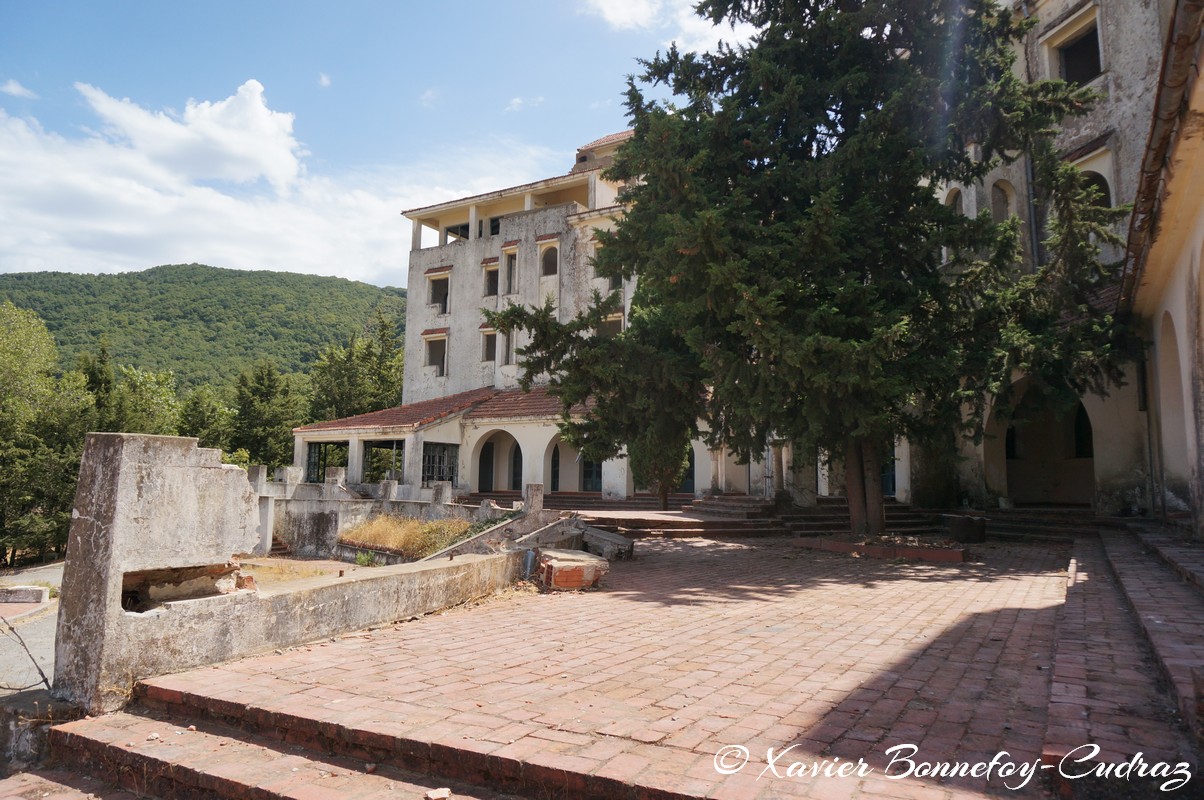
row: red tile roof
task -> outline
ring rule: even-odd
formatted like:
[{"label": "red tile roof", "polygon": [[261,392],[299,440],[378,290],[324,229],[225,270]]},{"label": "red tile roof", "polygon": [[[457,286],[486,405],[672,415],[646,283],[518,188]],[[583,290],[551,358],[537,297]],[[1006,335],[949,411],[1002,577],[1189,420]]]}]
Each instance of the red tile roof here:
[{"label": "red tile roof", "polygon": [[340,419],[320,422],[295,428],[294,432],[304,432],[370,428],[394,428],[401,427],[418,428],[471,408],[502,393],[492,387],[486,387],[461,393]]},{"label": "red tile roof", "polygon": [[482,259],[481,264],[483,265],[494,264],[499,262],[499,257],[495,256]]},{"label": "red tile roof", "polygon": [[577,151],[583,151],[623,141],[630,138],[635,131],[629,129],[624,131],[607,135],[579,147]]},{"label": "red tile roof", "polygon": [[559,238],[560,234],[558,233],[548,233],[536,236],[535,241],[539,242],[546,241]]},{"label": "red tile roof", "polygon": [[[563,406],[560,400],[550,395],[547,386],[535,386],[528,392],[524,392],[520,389],[500,391],[494,396],[473,408],[465,417],[479,419],[502,420],[519,417],[538,417],[559,416]],[[584,411],[583,407],[577,406],[572,409],[573,413],[580,413]]]},{"label": "red tile roof", "polygon": [[450,328],[448,327],[441,327],[437,328],[429,328],[422,331],[421,336],[425,337],[430,336],[444,336],[449,334]]},{"label": "red tile roof", "polygon": [[453,265],[443,265],[441,266],[433,267],[426,270],[423,274],[427,275],[436,274],[444,272],[449,272],[453,269]]}]

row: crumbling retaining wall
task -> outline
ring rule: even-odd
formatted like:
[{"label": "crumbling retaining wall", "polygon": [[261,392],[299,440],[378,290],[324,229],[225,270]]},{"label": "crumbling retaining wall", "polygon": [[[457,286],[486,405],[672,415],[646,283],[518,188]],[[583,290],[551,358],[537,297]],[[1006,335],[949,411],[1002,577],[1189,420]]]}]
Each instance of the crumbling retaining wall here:
[{"label": "crumbling retaining wall", "polygon": [[95,714],[123,707],[137,680],[271,650],[433,611],[499,591],[514,581],[521,566],[521,554],[469,555],[440,563],[405,564],[342,577],[313,578],[270,592],[248,588],[231,555],[251,551],[260,540],[261,507],[244,470],[221,464],[218,451],[196,448],[196,439],[120,434],[90,434],[85,445],[64,570],[56,647],[54,695]]}]

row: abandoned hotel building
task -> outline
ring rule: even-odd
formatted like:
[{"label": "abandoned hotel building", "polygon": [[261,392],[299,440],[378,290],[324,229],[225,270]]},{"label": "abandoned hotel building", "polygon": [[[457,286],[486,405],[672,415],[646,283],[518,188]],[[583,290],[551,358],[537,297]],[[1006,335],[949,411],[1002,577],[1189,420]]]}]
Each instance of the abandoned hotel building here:
[{"label": "abandoned hotel building", "polygon": [[[1204,87],[1199,77],[1201,6],[1200,0],[1047,0],[1015,4],[1015,14],[1035,14],[1040,20],[1021,44],[1015,68],[1024,79],[1059,77],[1095,89],[1101,98],[1089,115],[1066,121],[1057,141],[1062,157],[1080,167],[1110,205],[1133,203],[1134,210],[1117,229],[1124,237],[1120,287],[1105,300],[1105,310],[1131,318],[1148,346],[1144,360],[1128,365],[1125,383],[1104,396],[1086,395],[1068,414],[1038,407],[1025,409],[1026,425],[991,422],[982,443],[963,442],[957,477],[962,495],[977,504],[1077,504],[1108,514],[1142,509],[1187,520],[1200,532],[1204,370],[1200,288],[1204,278],[1204,178],[1200,152],[1204,129]],[[558,435],[559,402],[538,385],[529,394],[519,390],[515,352],[525,341],[488,328],[481,311],[553,299],[562,322],[582,311],[594,290],[623,292],[623,311],[604,323],[614,331],[623,328],[635,281],[611,281],[593,273],[594,230],[612,225],[621,214],[617,187],[602,172],[629,134],[620,132],[582,146],[568,174],[405,212],[412,224],[403,406],[295,429],[295,464],[310,482],[322,482],[330,449],[339,448],[349,486],[391,479],[397,498],[427,498],[434,482],[449,481],[457,493],[513,491],[537,482],[549,493],[584,492],[625,499],[638,490],[623,457],[598,463],[583,459]],[[770,494],[784,489],[803,505],[832,490],[822,466],[794,455],[789,442],[769,442],[761,458],[741,465],[727,452],[695,440],[683,491]],[[1028,165],[1022,161],[999,168],[979,186],[941,186],[941,199],[968,215],[1019,216],[1028,260],[1039,249]],[[883,477],[886,492],[909,501],[919,484],[921,456],[902,439]],[[1039,404],[1019,375],[1010,402]]]}]

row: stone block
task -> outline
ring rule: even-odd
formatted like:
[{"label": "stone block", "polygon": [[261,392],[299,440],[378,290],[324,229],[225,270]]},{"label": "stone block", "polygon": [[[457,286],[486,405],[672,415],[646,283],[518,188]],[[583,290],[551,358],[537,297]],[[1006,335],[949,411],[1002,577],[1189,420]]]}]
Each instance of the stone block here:
[{"label": "stone block", "polygon": [[549,549],[540,551],[539,570],[540,581],[546,588],[554,590],[569,590],[594,587],[609,570],[609,563],[604,557],[581,551]]},{"label": "stone block", "polygon": [[631,559],[634,555],[634,540],[613,532],[591,527],[586,527],[584,533],[584,547],[589,552],[602,557],[610,561]]},{"label": "stone block", "polygon": [[529,512],[539,511],[543,509],[544,485],[540,483],[525,484],[523,495],[524,508]]},{"label": "stone block", "polygon": [[49,601],[49,588],[41,586],[0,586],[0,603],[44,603]]}]

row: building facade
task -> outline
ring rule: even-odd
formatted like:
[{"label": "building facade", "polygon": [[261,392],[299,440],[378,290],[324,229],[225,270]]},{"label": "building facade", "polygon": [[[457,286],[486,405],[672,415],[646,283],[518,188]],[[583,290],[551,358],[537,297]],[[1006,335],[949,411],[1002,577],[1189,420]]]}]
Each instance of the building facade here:
[{"label": "building facade", "polygon": [[[1014,425],[993,417],[981,443],[962,442],[956,468],[960,499],[978,506],[1052,504],[1091,506],[1099,513],[1155,513],[1186,518],[1199,530],[1201,454],[1197,443],[1204,427],[1198,400],[1204,385],[1199,290],[1202,274],[1199,161],[1199,0],[1040,0],[1014,3],[1015,14],[1039,19],[1020,47],[1015,68],[1020,79],[1062,78],[1094,90],[1100,98],[1088,115],[1066,120],[1056,140],[1060,156],[1085,172],[1107,205],[1135,204],[1136,212],[1118,227],[1128,247],[1105,255],[1124,260],[1125,287],[1100,299],[1101,310],[1132,316],[1150,347],[1146,360],[1129,366],[1124,384],[1084,398],[1073,410],[1043,408],[1019,374],[1009,398]],[[635,285],[599,277],[593,271],[594,230],[615,224],[619,188],[601,175],[629,133],[610,135],[582,147],[570,172],[534,183],[407,211],[412,226],[406,347],[405,404],[402,408],[297,429],[296,463],[318,478],[324,446],[344,446],[351,482],[391,476],[407,496],[422,497],[435,480],[450,480],[462,491],[493,491],[541,482],[548,491],[588,491],[623,497],[637,490],[622,458],[595,465],[582,459],[557,434],[560,404],[538,387],[530,394],[520,393],[515,350],[527,343],[489,328],[481,311],[552,302],[563,322],[584,310],[594,292],[622,292],[624,309],[605,325],[621,331]],[[789,442],[770,443],[761,459],[741,466],[728,454],[695,442],[686,489],[767,494],[787,489],[799,503],[839,490],[838,470],[795,465]],[[1020,218],[1026,261],[1041,258],[1042,227],[1029,164],[1022,160],[1000,167],[979,186],[940,186],[942,200],[965,214]],[[920,499],[931,470],[923,452],[900,440],[884,486],[900,500]]]}]

